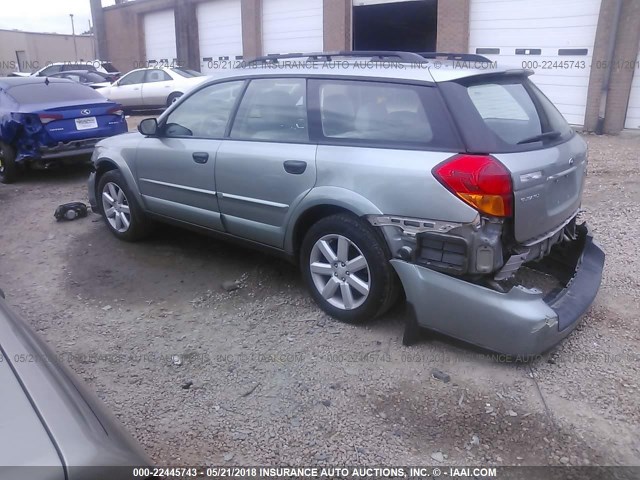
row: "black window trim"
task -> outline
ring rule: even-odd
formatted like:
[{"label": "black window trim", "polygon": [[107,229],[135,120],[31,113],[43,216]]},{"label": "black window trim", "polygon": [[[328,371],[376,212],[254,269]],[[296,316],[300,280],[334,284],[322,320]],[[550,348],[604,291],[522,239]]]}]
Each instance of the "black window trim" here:
[{"label": "black window trim", "polygon": [[[180,103],[186,102],[189,98],[205,88],[225,83],[244,81],[244,85],[231,112],[224,137],[175,136],[167,138],[210,140],[244,142],[293,144],[310,145],[356,146],[364,148],[414,150],[418,151],[449,152],[457,153],[463,150],[465,146],[463,139],[459,132],[455,121],[448,108],[444,109],[452,131],[455,136],[460,148],[444,149],[421,145],[397,143],[383,145],[375,143],[360,143],[356,145],[352,143],[348,144],[330,139],[323,141],[317,141],[312,132],[314,117],[310,109],[312,98],[310,94],[310,80],[332,80],[339,81],[344,80],[373,82],[389,84],[409,85],[423,87],[437,88],[437,83],[424,80],[352,75],[341,75],[329,74],[311,75],[302,73],[273,75],[265,74],[249,74],[219,79],[211,82],[205,82],[184,96]],[[229,136],[241,102],[251,81],[261,79],[277,79],[289,78],[301,78],[306,80],[307,110],[309,133],[309,141],[302,142],[290,141],[281,141],[277,142],[258,139],[234,139]],[[158,121],[158,130],[163,137],[166,122],[175,108],[168,108],[160,117]],[[448,104],[438,90],[438,92],[444,107]]]}]

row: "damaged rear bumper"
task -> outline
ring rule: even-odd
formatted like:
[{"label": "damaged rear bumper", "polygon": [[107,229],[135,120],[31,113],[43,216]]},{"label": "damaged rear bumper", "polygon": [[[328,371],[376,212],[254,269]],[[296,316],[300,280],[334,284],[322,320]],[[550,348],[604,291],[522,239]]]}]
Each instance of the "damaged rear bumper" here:
[{"label": "damaged rear bumper", "polygon": [[103,138],[89,138],[87,139],[77,140],[66,142],[59,142],[56,144],[47,146],[43,145],[38,147],[24,148],[18,151],[18,161],[33,160],[51,160],[76,156],[91,155],[97,142]]},{"label": "damaged rear bumper", "polygon": [[594,300],[600,285],[604,263],[605,253],[594,243],[585,226],[583,234],[574,247],[580,249],[573,264],[573,274],[562,290],[546,298],[541,291],[517,286],[504,293],[398,259],[390,260],[402,282],[410,308],[419,326],[434,330],[493,351],[510,355],[525,356],[537,355],[548,350],[568,335],[578,324],[579,320]]}]

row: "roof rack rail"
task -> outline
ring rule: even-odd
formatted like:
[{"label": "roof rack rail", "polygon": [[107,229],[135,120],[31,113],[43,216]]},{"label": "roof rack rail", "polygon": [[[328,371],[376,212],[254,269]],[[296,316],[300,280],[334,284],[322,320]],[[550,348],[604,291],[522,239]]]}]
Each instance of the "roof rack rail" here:
[{"label": "roof rack rail", "polygon": [[252,65],[268,63],[278,63],[279,60],[284,60],[298,58],[306,58],[310,61],[330,61],[335,58],[369,58],[378,60],[389,59],[396,59],[401,62],[410,63],[424,63],[426,58],[416,53],[396,51],[339,51],[337,52],[296,53],[278,54],[272,54],[255,58],[247,63],[248,66]]},{"label": "roof rack rail", "polygon": [[476,54],[456,53],[432,52],[422,52],[418,54],[426,59],[438,59],[455,60],[464,61],[487,62],[491,63],[491,60],[484,56]]}]

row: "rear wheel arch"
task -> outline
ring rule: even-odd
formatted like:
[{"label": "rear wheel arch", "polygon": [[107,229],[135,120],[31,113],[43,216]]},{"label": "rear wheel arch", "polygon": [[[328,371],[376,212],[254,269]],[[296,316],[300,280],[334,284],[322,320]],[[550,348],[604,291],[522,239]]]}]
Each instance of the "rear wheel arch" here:
[{"label": "rear wheel arch", "polygon": [[346,208],[330,204],[320,204],[312,207],[304,211],[298,218],[294,226],[293,233],[292,244],[294,257],[298,262],[301,246],[306,234],[313,225],[323,218],[340,213],[351,214],[357,217],[357,215]]}]

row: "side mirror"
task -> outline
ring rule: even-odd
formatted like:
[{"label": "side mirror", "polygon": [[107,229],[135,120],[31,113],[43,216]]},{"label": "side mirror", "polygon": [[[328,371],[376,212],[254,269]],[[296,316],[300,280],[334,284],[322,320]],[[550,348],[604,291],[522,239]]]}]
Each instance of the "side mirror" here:
[{"label": "side mirror", "polygon": [[157,135],[158,129],[158,124],[156,118],[148,118],[143,120],[142,120],[138,126],[138,131],[142,134],[146,136],[153,136]]}]

